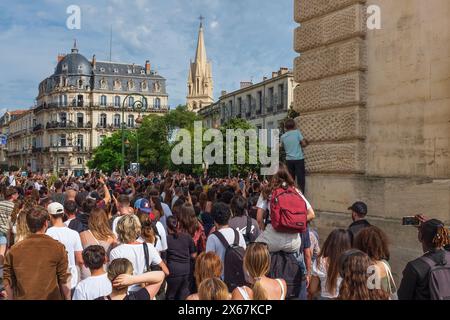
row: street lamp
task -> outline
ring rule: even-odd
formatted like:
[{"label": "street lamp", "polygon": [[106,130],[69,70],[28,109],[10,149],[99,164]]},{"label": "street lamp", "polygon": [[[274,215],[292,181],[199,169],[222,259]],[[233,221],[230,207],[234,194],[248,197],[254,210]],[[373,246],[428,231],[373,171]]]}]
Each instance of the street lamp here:
[{"label": "street lamp", "polygon": [[138,118],[135,120],[136,124],[136,143],[137,147],[136,151],[137,171],[136,176],[139,177],[140,169],[140,165],[139,142],[139,134],[138,130],[143,120],[141,117],[140,112],[142,110],[139,110]]},{"label": "street lamp", "polygon": [[128,108],[132,110],[133,111],[138,111],[140,116],[140,111],[145,111],[148,107],[147,99],[144,95],[140,94],[131,94],[126,96],[122,103],[122,115],[121,136],[122,147],[121,168],[121,175],[124,176],[125,174],[125,124],[126,126],[125,119],[125,105],[131,96],[132,97],[136,96],[142,98],[141,100],[135,100],[132,104],[128,104]]}]

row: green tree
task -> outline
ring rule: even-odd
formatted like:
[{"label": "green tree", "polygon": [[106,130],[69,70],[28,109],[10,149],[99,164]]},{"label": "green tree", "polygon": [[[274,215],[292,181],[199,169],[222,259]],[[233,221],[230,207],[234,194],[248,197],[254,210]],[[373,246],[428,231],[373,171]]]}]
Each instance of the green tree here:
[{"label": "green tree", "polygon": [[[93,157],[87,164],[90,169],[95,169],[110,173],[121,167],[122,151],[122,138],[121,131],[117,130],[110,137],[106,137],[102,142],[94,151]],[[135,155],[136,151],[136,137],[134,132],[125,129],[125,141],[129,142],[125,146],[125,167],[130,161],[135,162],[131,155]]]},{"label": "green tree", "polygon": [[[232,176],[240,175],[245,176],[250,173],[255,171],[259,171],[260,166],[259,159],[257,164],[249,164],[249,151],[250,147],[249,144],[250,142],[248,138],[246,138],[245,143],[245,164],[237,164],[237,139],[235,139],[234,144],[234,155],[233,164],[214,164],[209,166],[208,173],[210,175],[219,177],[228,176],[229,169]],[[231,129],[235,130],[237,129],[241,129],[245,131],[251,129],[256,129],[252,124],[244,119],[238,118],[233,118],[227,122],[220,128],[223,138],[223,148],[224,162],[226,162],[226,130]],[[259,150],[259,143],[257,141],[256,150]]]}]

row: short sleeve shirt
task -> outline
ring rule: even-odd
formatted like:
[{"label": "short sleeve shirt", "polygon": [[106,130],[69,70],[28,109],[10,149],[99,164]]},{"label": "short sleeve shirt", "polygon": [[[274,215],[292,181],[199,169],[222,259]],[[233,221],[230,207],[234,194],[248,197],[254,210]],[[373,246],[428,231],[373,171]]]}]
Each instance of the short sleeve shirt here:
[{"label": "short sleeve shirt", "polygon": [[302,149],[300,143],[304,138],[299,130],[291,130],[284,133],[281,137],[281,141],[283,144],[284,149],[286,153],[286,160],[300,160],[304,159],[304,157]]}]

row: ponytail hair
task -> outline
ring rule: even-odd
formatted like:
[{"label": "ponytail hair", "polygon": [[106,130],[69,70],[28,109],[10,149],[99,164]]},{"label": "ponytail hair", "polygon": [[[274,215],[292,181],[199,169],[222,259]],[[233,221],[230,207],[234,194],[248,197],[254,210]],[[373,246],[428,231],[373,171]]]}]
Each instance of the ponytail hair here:
[{"label": "ponytail hair", "polygon": [[261,283],[261,278],[266,275],[269,271],[270,267],[270,254],[266,244],[262,243],[251,243],[247,248],[246,252],[244,256],[244,268],[248,273],[255,281],[252,288],[253,292],[254,300],[268,300],[268,296],[267,292]]}]

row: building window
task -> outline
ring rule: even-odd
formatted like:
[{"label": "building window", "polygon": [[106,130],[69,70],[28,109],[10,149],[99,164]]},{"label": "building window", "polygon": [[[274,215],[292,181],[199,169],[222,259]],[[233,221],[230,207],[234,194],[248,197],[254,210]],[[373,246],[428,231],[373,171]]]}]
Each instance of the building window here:
[{"label": "building window", "polygon": [[[161,105],[161,103],[160,98],[156,98],[154,104],[154,108],[156,109],[160,109]],[[194,103],[194,109],[196,109],[196,105]]]},{"label": "building window", "polygon": [[83,95],[78,95],[77,98],[77,106],[79,107],[83,107],[84,103],[84,100]]},{"label": "building window", "polygon": [[100,115],[100,127],[105,128],[106,128],[107,124],[107,115],[103,113],[103,114]]},{"label": "building window", "polygon": [[60,157],[59,159],[60,165],[65,165],[65,158],[64,157]]},{"label": "building window", "polygon": [[100,98],[100,105],[102,106],[106,106],[107,104],[107,99],[106,95],[102,95]]},{"label": "building window", "polygon": [[238,107],[237,114],[240,115],[241,115],[242,111],[242,99],[240,96],[238,99]]},{"label": "building window", "polygon": [[128,115],[128,127],[134,127],[134,116],[132,115]]},{"label": "building window", "polygon": [[274,88],[272,87],[273,88],[269,88],[269,106],[268,106],[270,109],[273,108],[274,100]]},{"label": "building window", "polygon": [[79,165],[83,164],[84,160],[83,162],[83,158],[77,158],[77,164]]},{"label": "building window", "polygon": [[258,91],[258,110],[256,110],[260,113],[262,110],[263,102],[263,98],[262,91]]},{"label": "building window", "polygon": [[80,135],[77,136],[77,146],[82,148],[84,145],[84,136],[80,134]]},{"label": "building window", "polygon": [[119,114],[115,114],[114,117],[114,126],[116,127],[120,127],[120,116]]},{"label": "building window", "polygon": [[278,89],[278,99],[277,104],[279,108],[283,107],[284,105],[284,84],[279,84]]},{"label": "building window", "polygon": [[61,134],[59,137],[59,146],[62,147],[66,147],[66,136],[65,134]]},{"label": "building window", "polygon": [[120,107],[121,100],[120,96],[115,96],[114,101],[114,106],[116,107]]},{"label": "building window", "polygon": [[128,100],[128,105],[129,107],[133,106],[134,102],[134,97],[129,97]]},{"label": "building window", "polygon": [[61,95],[59,98],[60,102],[59,100],[60,106],[66,107],[64,106],[67,106],[67,95]]},{"label": "building window", "polygon": [[64,112],[63,112],[59,114],[59,122],[63,125],[65,126],[67,122],[67,114]]},{"label": "building window", "polygon": [[77,113],[77,127],[79,128],[83,128],[84,122],[84,114],[82,113]]},{"label": "building window", "polygon": [[252,98],[251,95],[247,95],[247,108],[246,112],[247,116],[250,116],[251,114],[251,102]]}]

